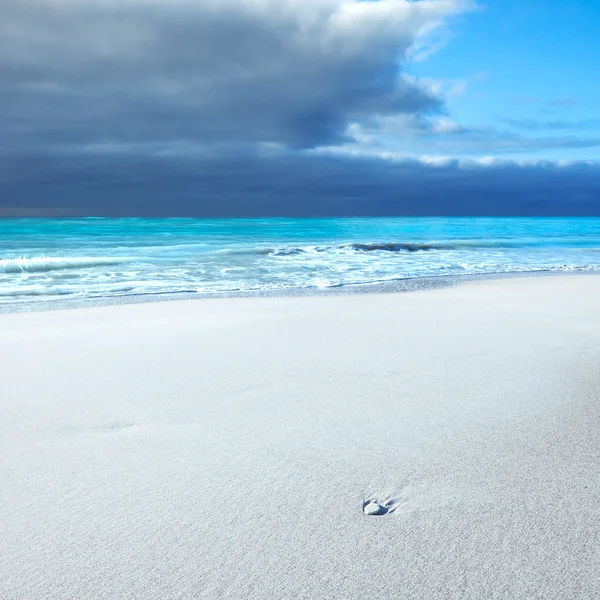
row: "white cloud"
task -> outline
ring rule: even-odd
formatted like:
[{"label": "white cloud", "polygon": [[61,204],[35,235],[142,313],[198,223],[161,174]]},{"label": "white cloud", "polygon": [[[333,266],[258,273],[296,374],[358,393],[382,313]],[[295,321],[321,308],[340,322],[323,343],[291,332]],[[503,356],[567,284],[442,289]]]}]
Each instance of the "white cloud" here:
[{"label": "white cloud", "polygon": [[463,129],[457,122],[447,117],[443,117],[436,119],[431,122],[431,131],[435,133],[454,133],[462,131]]},{"label": "white cloud", "polygon": [[600,167],[600,160],[557,160],[533,158],[507,158],[489,155],[457,157],[453,155],[437,154],[418,154],[402,151],[386,150],[374,147],[361,147],[351,144],[340,146],[325,146],[306,151],[310,155],[319,155],[336,157],[351,157],[357,159],[374,159],[386,162],[410,165],[414,164],[432,167],[454,167],[463,169],[486,168],[503,168],[518,167],[527,168],[540,167],[556,169],[560,168],[595,167]]}]

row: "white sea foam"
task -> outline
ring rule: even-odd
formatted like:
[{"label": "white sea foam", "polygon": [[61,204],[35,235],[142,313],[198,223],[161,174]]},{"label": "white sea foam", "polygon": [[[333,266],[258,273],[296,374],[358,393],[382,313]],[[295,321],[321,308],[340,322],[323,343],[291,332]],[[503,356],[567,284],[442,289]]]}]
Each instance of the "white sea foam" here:
[{"label": "white sea foam", "polygon": [[23,257],[0,259],[0,273],[39,272],[45,272],[57,270],[86,268],[116,265],[127,261],[127,259],[122,257],[111,257],[107,256],[91,257],[64,257],[39,256],[35,257]]}]

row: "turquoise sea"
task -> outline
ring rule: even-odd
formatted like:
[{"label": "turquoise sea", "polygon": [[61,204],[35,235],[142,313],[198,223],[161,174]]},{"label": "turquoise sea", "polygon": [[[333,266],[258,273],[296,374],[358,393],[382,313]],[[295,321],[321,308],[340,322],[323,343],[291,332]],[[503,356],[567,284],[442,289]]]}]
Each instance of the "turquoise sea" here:
[{"label": "turquoise sea", "polygon": [[600,270],[600,219],[560,218],[407,218],[274,219],[108,219],[91,218],[85,219],[0,219],[0,310],[17,310],[53,301],[112,298],[186,292],[203,294],[279,290],[292,292],[301,288],[322,288],[445,276]]}]

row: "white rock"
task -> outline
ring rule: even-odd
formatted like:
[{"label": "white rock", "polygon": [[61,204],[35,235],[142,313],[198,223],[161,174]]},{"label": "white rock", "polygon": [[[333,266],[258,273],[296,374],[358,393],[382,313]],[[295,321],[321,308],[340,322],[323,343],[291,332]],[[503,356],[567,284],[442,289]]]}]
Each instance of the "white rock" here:
[{"label": "white rock", "polygon": [[380,504],[373,502],[369,502],[368,504],[364,506],[364,513],[367,515],[375,515],[379,514],[382,510],[383,508]]}]

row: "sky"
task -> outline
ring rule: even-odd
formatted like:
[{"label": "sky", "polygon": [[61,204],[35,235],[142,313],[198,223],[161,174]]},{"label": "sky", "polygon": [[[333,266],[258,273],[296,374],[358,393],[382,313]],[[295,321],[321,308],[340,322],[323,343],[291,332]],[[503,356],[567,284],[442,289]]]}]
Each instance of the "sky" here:
[{"label": "sky", "polygon": [[0,1],[0,216],[132,215],[149,216],[488,215],[600,215],[600,85],[595,75],[600,59],[600,4],[594,0],[486,0],[18,0]]}]

